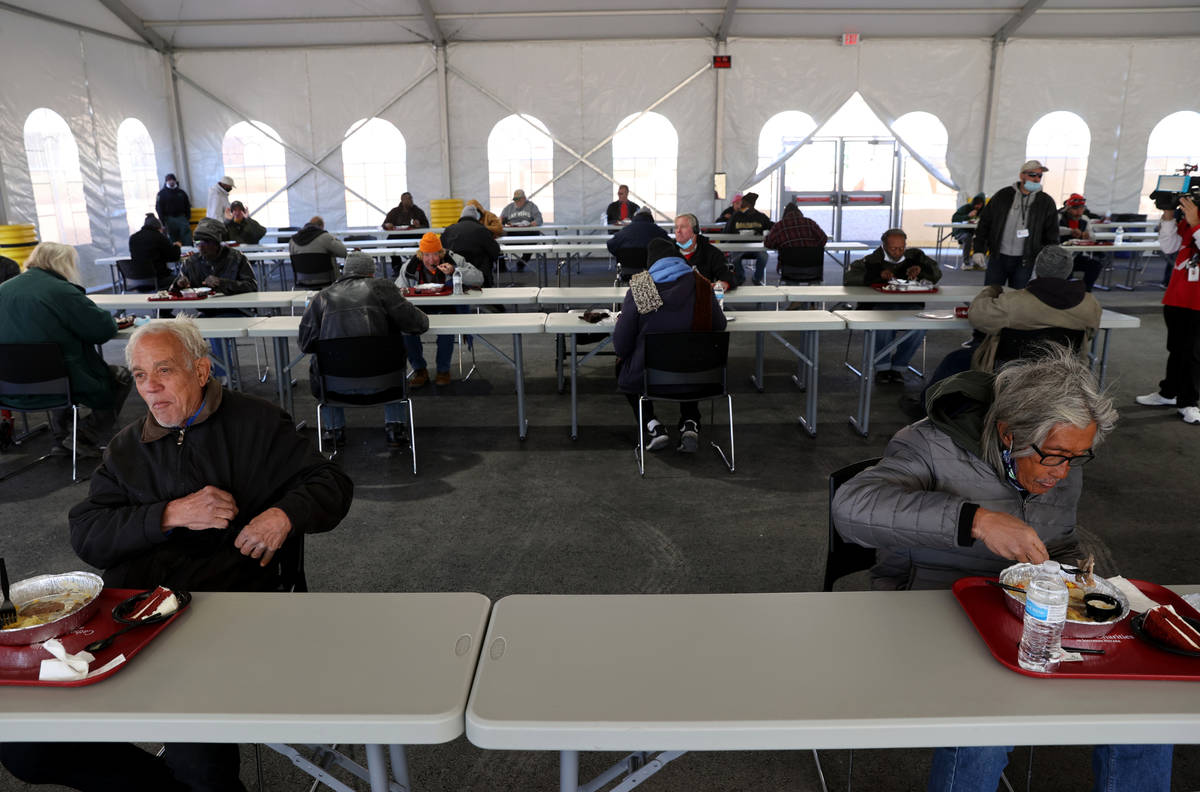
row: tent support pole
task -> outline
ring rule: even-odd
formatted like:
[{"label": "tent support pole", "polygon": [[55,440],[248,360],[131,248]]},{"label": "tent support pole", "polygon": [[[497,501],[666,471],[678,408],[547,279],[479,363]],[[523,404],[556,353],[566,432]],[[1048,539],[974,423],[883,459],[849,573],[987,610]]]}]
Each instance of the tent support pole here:
[{"label": "tent support pole", "polygon": [[[714,156],[713,169],[714,177],[713,204],[713,212],[712,216],[716,217],[722,210],[720,205],[722,196],[717,195],[715,189],[715,174],[724,172],[724,126],[726,69],[714,70],[716,78],[714,124]],[[724,55],[728,51],[725,39],[720,39],[717,43],[717,55]]]},{"label": "tent support pole", "polygon": [[446,190],[445,195],[449,197],[453,195],[449,132],[448,105],[447,54],[444,41],[435,47],[437,66],[440,119],[440,129],[442,164],[442,179]]},{"label": "tent support pole", "polygon": [[172,108],[172,112],[170,120],[173,136],[176,142],[177,158],[182,166],[184,181],[194,196],[197,187],[192,181],[190,169],[190,160],[187,148],[186,136],[178,90],[178,81],[176,75],[175,54],[173,50],[165,53],[165,64],[168,71],[168,87]]}]

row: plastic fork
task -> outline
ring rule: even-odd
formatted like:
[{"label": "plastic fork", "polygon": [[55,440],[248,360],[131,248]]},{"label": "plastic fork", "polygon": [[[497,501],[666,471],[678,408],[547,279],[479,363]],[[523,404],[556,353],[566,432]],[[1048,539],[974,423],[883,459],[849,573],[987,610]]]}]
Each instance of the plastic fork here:
[{"label": "plastic fork", "polygon": [[18,617],[17,610],[9,595],[9,582],[4,559],[0,557],[0,592],[3,596],[3,600],[0,604],[0,628],[6,628],[16,622]]}]

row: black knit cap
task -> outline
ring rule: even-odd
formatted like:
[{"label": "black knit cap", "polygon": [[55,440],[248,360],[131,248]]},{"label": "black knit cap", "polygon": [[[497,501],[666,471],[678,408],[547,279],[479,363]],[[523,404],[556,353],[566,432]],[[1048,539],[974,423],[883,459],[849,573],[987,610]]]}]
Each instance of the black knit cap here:
[{"label": "black knit cap", "polygon": [[679,255],[675,246],[670,240],[659,238],[655,238],[648,243],[647,250],[647,268],[659,260],[669,257],[674,257]]}]

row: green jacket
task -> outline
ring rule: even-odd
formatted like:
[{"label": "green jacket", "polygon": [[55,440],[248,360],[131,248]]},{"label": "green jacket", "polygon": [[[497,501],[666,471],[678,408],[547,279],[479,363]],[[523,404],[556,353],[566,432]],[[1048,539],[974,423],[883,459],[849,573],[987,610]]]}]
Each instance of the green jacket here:
[{"label": "green jacket", "polygon": [[[0,285],[0,343],[55,343],[62,349],[69,375],[72,395],[77,402],[96,409],[112,409],[115,385],[107,365],[95,346],[113,338],[118,331],[113,317],[90,300],[82,288],[46,270],[30,269]],[[33,396],[14,396],[5,400],[17,408],[37,409],[53,402],[52,398]]]}]

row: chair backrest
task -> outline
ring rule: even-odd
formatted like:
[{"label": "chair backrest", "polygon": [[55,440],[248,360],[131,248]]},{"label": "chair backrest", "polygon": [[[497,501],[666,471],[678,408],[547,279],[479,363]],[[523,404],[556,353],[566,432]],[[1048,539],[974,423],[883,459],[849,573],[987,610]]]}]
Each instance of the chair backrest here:
[{"label": "chair backrest", "polygon": [[1084,330],[1075,330],[1058,327],[1051,327],[1033,330],[1021,330],[1006,328],[1000,330],[995,358],[995,368],[1003,363],[1022,358],[1035,357],[1050,344],[1065,346],[1077,352],[1081,349],[1085,336]]},{"label": "chair backrest", "polygon": [[157,290],[157,278],[151,266],[139,265],[135,264],[132,259],[118,259],[115,263],[122,280],[122,292],[132,291],[137,292],[152,292]]},{"label": "chair backrest", "polygon": [[836,530],[833,514],[833,502],[836,491],[844,483],[868,468],[878,463],[882,459],[877,457],[856,462],[832,472],[829,477],[829,508],[827,553],[822,590],[827,592],[832,591],[834,582],[843,576],[871,568],[876,562],[876,552],[874,548],[870,548],[847,541]]},{"label": "chair backrest", "polygon": [[297,253],[290,256],[296,285],[308,287],[321,287],[331,284],[337,277],[336,261],[329,253]]},{"label": "chair backrest", "polygon": [[343,242],[362,241],[375,241],[375,236],[368,234],[359,234],[355,235],[347,235],[343,237]]},{"label": "chair backrest", "polygon": [[1146,214],[1136,213],[1114,213],[1110,215],[1110,222],[1136,222],[1145,221],[1149,218]]},{"label": "chair backrest", "polygon": [[726,391],[726,368],[728,353],[729,333],[716,331],[698,332],[647,333],[643,339],[644,363],[644,388],[646,396],[675,399],[696,400],[724,395]]},{"label": "chair backrest", "polygon": [[824,249],[816,247],[789,247],[778,249],[778,259],[782,278],[790,280],[809,281],[819,281],[823,279],[824,259]]},{"label": "chair backrest", "polygon": [[647,250],[645,247],[635,248],[619,248],[616,256],[620,272],[624,275],[630,275],[647,269]]},{"label": "chair backrest", "polygon": [[[283,234],[276,234],[276,242],[285,244],[290,242],[291,238],[290,234],[285,235]],[[281,227],[276,230],[279,232],[292,232],[299,231],[300,227]]]},{"label": "chair backrest", "polygon": [[5,396],[61,396],[63,408],[72,403],[68,370],[61,348],[55,343],[34,343],[24,344],[0,344],[0,405],[4,404]]},{"label": "chair backrest", "polygon": [[[323,401],[333,400],[353,404],[376,404],[407,398],[407,360],[402,336],[367,336],[319,340],[316,344],[318,397]],[[351,390],[371,390],[369,394],[347,393]]]}]

